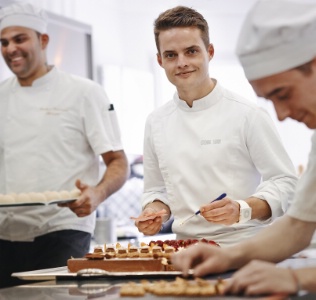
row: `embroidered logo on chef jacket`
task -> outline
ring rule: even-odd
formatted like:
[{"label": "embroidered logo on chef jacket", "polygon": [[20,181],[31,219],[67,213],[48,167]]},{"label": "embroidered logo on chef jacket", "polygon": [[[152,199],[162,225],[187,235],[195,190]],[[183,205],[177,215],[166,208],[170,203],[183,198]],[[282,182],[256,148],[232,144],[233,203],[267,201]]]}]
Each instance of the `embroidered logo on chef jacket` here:
[{"label": "embroidered logo on chef jacket", "polygon": [[217,144],[221,144],[221,139],[204,139],[202,140],[201,141],[201,146],[204,146]]},{"label": "embroidered logo on chef jacket", "polygon": [[41,108],[40,109],[40,110],[45,111],[47,115],[58,115],[64,112],[68,111],[68,109],[65,109],[53,107],[49,107],[47,108],[43,107]]}]

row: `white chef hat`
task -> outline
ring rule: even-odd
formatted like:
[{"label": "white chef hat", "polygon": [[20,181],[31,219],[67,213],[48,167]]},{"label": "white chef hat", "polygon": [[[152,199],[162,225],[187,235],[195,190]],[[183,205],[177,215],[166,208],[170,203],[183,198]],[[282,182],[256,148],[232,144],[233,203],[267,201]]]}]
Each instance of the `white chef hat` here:
[{"label": "white chef hat", "polygon": [[5,27],[15,26],[19,26],[29,28],[34,30],[40,33],[47,33],[47,20],[45,12],[43,10],[28,3],[16,3],[11,5],[0,8],[0,33]]},{"label": "white chef hat", "polygon": [[312,60],[316,55],[316,5],[315,1],[299,0],[258,0],[247,15],[242,27],[237,43],[236,52],[248,80],[252,80],[261,78],[282,72],[298,66]]}]

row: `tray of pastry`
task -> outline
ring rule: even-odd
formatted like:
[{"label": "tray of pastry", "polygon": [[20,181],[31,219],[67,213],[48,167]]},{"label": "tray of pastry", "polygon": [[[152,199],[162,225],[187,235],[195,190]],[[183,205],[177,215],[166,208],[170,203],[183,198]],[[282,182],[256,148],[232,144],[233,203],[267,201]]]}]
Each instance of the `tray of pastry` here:
[{"label": "tray of pastry", "polygon": [[62,190],[64,191],[47,191],[42,193],[40,192],[18,193],[0,194],[0,207],[6,207],[25,206],[48,205],[62,203],[66,203],[71,202],[77,200],[81,193],[79,189],[75,189],[71,191]]},{"label": "tray of pastry", "polygon": [[[174,267],[170,259],[172,254],[178,251],[181,251],[188,246],[203,241],[195,240],[169,240],[159,241],[152,241],[148,244],[142,242],[139,246],[132,245],[129,243],[127,247],[123,247],[120,243],[99,245],[94,247],[94,251],[86,254],[83,258],[71,258],[67,260],[67,266],[69,271],[73,273],[78,273],[88,277],[90,270],[93,277],[99,273],[100,275],[117,276],[127,276],[131,274],[138,276],[148,275],[152,276],[161,275],[165,276],[182,275]],[[212,244],[218,246],[217,242],[201,239],[206,243]]]}]

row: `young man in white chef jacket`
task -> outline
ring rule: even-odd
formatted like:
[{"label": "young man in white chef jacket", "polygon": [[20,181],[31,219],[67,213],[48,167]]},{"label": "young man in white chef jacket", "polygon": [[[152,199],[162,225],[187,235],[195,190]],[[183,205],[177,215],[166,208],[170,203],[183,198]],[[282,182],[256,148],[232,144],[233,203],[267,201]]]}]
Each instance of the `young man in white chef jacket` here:
[{"label": "young man in white chef jacket", "polygon": [[[244,69],[245,74],[257,95],[271,101],[274,105],[278,117],[280,121],[291,118],[305,124],[308,128],[316,129],[316,5],[314,1],[272,0],[262,0],[257,2],[247,15],[240,34],[237,46],[237,54]],[[312,145],[307,168],[297,185],[296,193],[291,206],[285,215],[255,237],[234,246],[223,249],[201,245],[191,248],[184,252],[174,256],[173,263],[186,274],[189,268],[194,268],[195,276],[202,276],[208,273],[219,273],[231,269],[241,268],[226,285],[226,293],[243,293],[249,295],[254,295],[271,293],[294,294],[301,290],[316,291],[316,267],[310,267],[295,269],[276,267],[273,263],[280,262],[308,246],[312,238],[316,228],[316,134],[312,138]]]},{"label": "young man in white chef jacket", "polygon": [[[10,277],[12,272],[32,270],[66,265],[70,257],[82,257],[89,249],[90,241],[95,225],[95,211],[99,204],[124,184],[128,173],[128,163],[121,143],[118,125],[115,121],[116,116],[102,87],[89,80],[66,73],[47,63],[46,55],[49,39],[47,32],[47,22],[43,11],[29,4],[21,3],[1,8],[0,14],[0,29],[1,49],[4,60],[15,76],[6,80],[0,84],[0,193],[4,194],[72,190],[76,187],[82,192],[77,201],[68,204],[36,206],[0,207],[0,288],[18,283]],[[99,182],[99,158],[100,154],[108,168]]]},{"label": "young man in white chef jacket", "polygon": [[[207,22],[201,14],[191,8],[180,6],[164,11],[155,21],[154,28],[157,50],[157,61],[164,70],[169,80],[177,88],[173,99],[152,113],[147,119],[144,144],[144,193],[142,199],[143,209],[142,216],[164,209],[168,215],[151,220],[135,223],[139,230],[147,235],[153,235],[159,232],[162,224],[173,214],[174,218],[172,231],[177,234],[177,239],[203,239],[213,240],[224,247],[248,238],[256,234],[274,220],[284,214],[293,195],[297,180],[294,168],[281,142],[275,127],[268,113],[250,101],[226,89],[214,78],[209,76],[209,62],[213,59],[214,47],[210,42]],[[218,202],[209,203],[224,192],[228,196]],[[200,208],[201,214],[182,224],[185,219],[195,213]]]}]

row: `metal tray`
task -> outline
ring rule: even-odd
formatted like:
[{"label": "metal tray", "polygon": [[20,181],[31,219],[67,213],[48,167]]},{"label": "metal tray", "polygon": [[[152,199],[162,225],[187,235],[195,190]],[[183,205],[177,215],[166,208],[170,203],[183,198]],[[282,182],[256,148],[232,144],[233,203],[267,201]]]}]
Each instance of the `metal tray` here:
[{"label": "metal tray", "polygon": [[58,200],[53,200],[42,202],[34,202],[16,203],[6,203],[4,204],[0,203],[0,207],[12,207],[29,206],[37,206],[42,205],[40,206],[47,205],[63,203],[67,203],[72,202],[78,200],[76,199],[60,199]]},{"label": "metal tray", "polygon": [[[128,272],[112,272],[96,269],[86,269],[86,273],[82,270],[77,273],[69,273],[67,266],[63,267],[37,270],[33,271],[23,272],[16,272],[12,274],[13,277],[17,277],[23,280],[45,280],[68,279],[84,279],[100,277],[105,278],[120,278],[124,279],[133,278],[164,278],[168,277],[170,278],[183,275],[181,271],[156,271]],[[94,272],[91,270],[97,270]]]}]

